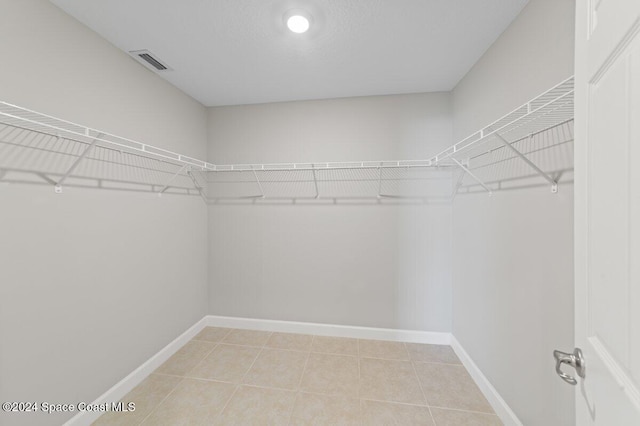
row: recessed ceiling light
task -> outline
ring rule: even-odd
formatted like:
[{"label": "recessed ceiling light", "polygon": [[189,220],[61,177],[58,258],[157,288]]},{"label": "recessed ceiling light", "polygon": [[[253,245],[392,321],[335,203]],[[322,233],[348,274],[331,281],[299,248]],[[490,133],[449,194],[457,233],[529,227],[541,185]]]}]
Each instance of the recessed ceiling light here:
[{"label": "recessed ceiling light", "polygon": [[295,33],[300,34],[305,33],[309,28],[310,24],[308,18],[299,14],[296,14],[289,17],[286,22],[289,30]]}]

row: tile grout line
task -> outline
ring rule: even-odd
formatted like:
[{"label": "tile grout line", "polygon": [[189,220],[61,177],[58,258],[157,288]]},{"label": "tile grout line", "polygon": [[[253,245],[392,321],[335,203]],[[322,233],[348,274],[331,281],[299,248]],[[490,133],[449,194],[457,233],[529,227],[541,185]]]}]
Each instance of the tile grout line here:
[{"label": "tile grout line", "polygon": [[311,349],[315,340],[315,335],[311,335],[312,337],[311,343],[309,347],[309,351],[307,355],[301,376],[296,390],[296,394],[291,410],[287,424],[290,425],[293,420],[293,415],[296,403],[298,399],[301,392],[301,388],[304,377],[311,353]]},{"label": "tile grout line", "polygon": [[[347,353],[335,352],[326,352],[314,350],[309,351],[305,350],[285,348],[271,347],[265,346],[266,349],[279,350],[306,353],[310,352],[314,354],[331,355],[335,355],[356,358],[360,358],[377,360],[400,361],[409,361],[424,364],[432,364],[452,366],[460,367],[464,367],[464,365],[458,362],[427,361],[419,360],[412,360],[410,355],[408,359],[398,358],[369,356],[353,355]],[[218,346],[221,345],[245,347],[246,348],[260,348],[263,346],[255,345],[243,344],[224,342],[225,341],[214,342],[205,340],[191,339],[201,342],[212,343]],[[167,373],[152,373],[155,374],[159,374],[172,375]],[[315,335],[308,335],[315,338]],[[397,342],[401,344],[405,342]]]},{"label": "tile grout line", "polygon": [[[362,356],[360,348],[360,339],[355,338],[357,351],[356,356],[342,353],[314,351],[313,346],[317,336],[312,334],[311,343],[309,349],[305,351],[297,349],[285,348],[271,348],[267,346],[274,332],[269,332],[265,343],[260,346],[223,342],[235,329],[230,328],[219,341],[202,340],[195,337],[190,340],[200,342],[213,343],[212,347],[195,366],[183,375],[179,375],[157,372],[149,373],[169,377],[175,377],[180,379],[173,388],[137,425],[140,425],[147,421],[158,409],[176,390],[186,379],[193,379],[211,382],[226,383],[236,387],[217,416],[221,416],[242,386],[249,386],[257,388],[280,390],[292,390],[267,386],[245,384],[244,381],[265,349],[274,349],[286,351],[307,353],[305,361],[289,416],[289,425],[293,420],[294,410],[301,393],[314,394],[324,396],[332,396],[321,392],[305,391],[301,388],[311,354],[336,355],[350,357],[355,357],[358,363],[358,394],[360,418],[360,423],[364,425],[364,406],[366,400],[420,407],[424,409],[425,405],[406,403],[396,401],[378,400],[374,398],[362,398],[361,391],[361,360],[366,359],[393,361],[405,361],[397,358],[391,358]],[[205,361],[220,345],[226,345],[242,347],[259,348],[258,354],[238,383],[228,381],[187,376]],[[428,410],[434,424],[437,425],[431,408],[491,416],[496,416],[495,412],[486,412],[444,407],[430,406],[421,382],[417,374],[416,364],[432,364],[462,367],[466,372],[465,366],[459,363],[413,360],[407,346],[408,342],[401,342],[403,347],[417,379]]]},{"label": "tile grout line", "polygon": [[[200,379],[200,377],[187,376],[191,373],[203,363],[207,358],[210,355],[221,345],[223,340],[227,338],[227,336],[234,330],[230,327],[225,334],[217,342],[213,342],[209,340],[199,340],[194,337],[194,338],[190,340],[195,340],[199,342],[204,342],[215,343],[215,345],[204,357],[201,361],[194,366],[191,370],[187,371],[184,377],[188,377],[194,379]],[[196,334],[196,338],[201,332]]]},{"label": "tile grout line", "polygon": [[223,413],[229,404],[230,402],[236,394],[241,385],[240,384],[236,384],[234,389],[230,396],[227,400],[224,405],[221,409],[219,413],[215,416],[215,418],[219,418]]},{"label": "tile grout line", "polygon": [[[154,374],[158,374],[173,377],[179,377],[180,379],[167,395],[137,424],[142,425],[161,405],[163,403],[171,396],[178,387],[187,377],[183,376],[174,375],[159,373],[154,373],[157,369],[152,372],[148,375]],[[203,358],[196,366],[203,362],[206,358],[219,344],[212,342],[207,343],[214,343],[213,348],[205,354]],[[189,341],[179,349],[176,353],[189,343]],[[193,370],[192,368],[189,372]]]},{"label": "tile grout line", "polygon": [[[493,416],[498,416],[494,413],[456,408],[436,406],[428,404],[424,405],[407,402],[370,398],[358,398],[363,402],[368,401],[386,403],[423,408],[433,408],[452,411]],[[154,374],[183,379],[190,379],[211,382],[229,384],[235,386],[244,386],[265,389],[283,391],[292,391],[292,389],[284,388],[280,388],[268,386],[252,384],[245,384],[215,379],[211,379],[191,377],[172,375],[161,373],[151,373]],[[297,393],[302,393],[321,396],[334,397],[340,397],[344,395],[339,394],[325,393],[306,390],[298,390]]]},{"label": "tile grout line", "polygon": [[[237,393],[240,388],[243,384],[244,379],[247,375],[263,351],[266,344],[266,340],[259,352],[245,373],[239,381],[231,395],[216,417],[220,417],[224,412],[233,398]],[[270,332],[267,342],[273,333],[274,332]],[[229,334],[232,332],[230,330]]]},{"label": "tile grout line", "polygon": [[[187,375],[192,372],[205,361],[210,354],[212,354],[219,345],[219,343],[214,343],[214,345],[212,349],[204,355],[204,356],[195,366],[185,373],[185,375],[180,377],[191,377]],[[214,342],[210,342],[208,343],[212,343]]]},{"label": "tile grout line", "polygon": [[[138,425],[142,425],[171,395],[186,378],[187,380],[187,376],[181,376],[170,374],[160,373],[156,373],[157,369],[149,373],[149,377],[152,374],[158,374],[171,377],[179,377],[180,380],[162,400],[146,415]],[[205,355],[199,363],[185,374],[188,374],[199,365],[217,348],[220,343],[218,342],[213,342],[206,340],[199,340],[194,338],[190,341],[197,340],[198,342],[203,341],[214,344],[210,351]],[[224,339],[231,331],[230,329],[222,338]],[[179,350],[185,347],[188,342],[182,346]]]},{"label": "tile grout line", "polygon": [[358,398],[359,402],[360,420],[361,425],[364,425],[364,417],[363,402],[361,394],[361,367],[360,344],[360,339],[357,339],[356,342],[357,351],[358,373]]},{"label": "tile grout line", "polygon": [[[230,328],[213,327],[205,326],[198,334],[190,340],[206,341],[215,343],[219,343],[231,333],[231,332],[236,329]],[[223,336],[219,339],[217,341],[213,341],[204,339],[199,339],[198,337],[206,328],[210,328],[225,329],[227,330]]]},{"label": "tile grout line", "polygon": [[475,414],[494,416],[497,417],[497,415],[495,412],[493,413],[478,411],[472,410],[468,410],[455,408],[447,407],[433,406],[429,406],[429,407],[437,409],[444,410],[460,412]]},{"label": "tile grout line", "polygon": [[415,360],[411,360],[412,362],[424,364],[435,364],[440,365],[453,366],[462,367],[466,369],[462,364],[458,363],[452,363],[433,361],[425,361]]},{"label": "tile grout line", "polygon": [[[361,356],[359,353],[359,341],[364,339],[337,337],[343,339],[356,340],[358,347],[358,355],[353,355],[346,353],[336,352],[320,351],[311,349],[311,353],[321,354],[336,355],[352,357],[359,357],[368,359],[402,361],[412,361],[410,354],[407,359],[375,356]],[[193,340],[210,343],[215,343],[219,345],[224,345],[259,348],[263,346],[246,344],[226,342],[222,340],[215,342],[208,340],[193,338]],[[464,367],[461,362],[424,361],[416,360],[414,362],[430,364],[440,364],[445,365],[460,366]],[[274,349],[298,352],[310,352],[305,350],[286,348],[270,347],[265,345],[269,349]],[[332,337],[330,336],[309,335],[314,338],[319,337]],[[227,334],[234,330],[246,330],[244,329],[231,329]],[[390,342],[393,343],[401,343],[406,345],[407,342]],[[298,333],[284,333],[287,334],[300,334]],[[451,346],[449,345],[436,345],[439,346]],[[262,330],[250,330],[253,331],[264,331]],[[389,342],[383,340],[379,342]],[[268,332],[273,334],[275,332]]]},{"label": "tile grout line", "polygon": [[155,412],[157,411],[157,410],[161,405],[163,403],[171,396],[178,387],[184,380],[184,378],[181,378],[181,379],[167,395],[151,410],[150,411],[138,424],[139,426],[144,424],[149,417]]},{"label": "tile grout line", "polygon": [[266,347],[266,343],[273,333],[271,332],[269,336],[265,342],[260,348],[260,350],[255,358],[245,373],[239,381],[239,385],[240,385],[244,384],[244,380],[251,370],[260,356],[263,352]]},{"label": "tile grout line", "polygon": [[[414,362],[410,359],[410,363],[414,372],[415,376],[417,380],[426,405],[430,416],[434,425],[435,426],[437,426],[436,422],[430,407],[428,398],[427,398],[422,385],[420,378],[417,373]],[[405,345],[405,349],[408,353],[408,349],[406,347],[406,343]]]}]

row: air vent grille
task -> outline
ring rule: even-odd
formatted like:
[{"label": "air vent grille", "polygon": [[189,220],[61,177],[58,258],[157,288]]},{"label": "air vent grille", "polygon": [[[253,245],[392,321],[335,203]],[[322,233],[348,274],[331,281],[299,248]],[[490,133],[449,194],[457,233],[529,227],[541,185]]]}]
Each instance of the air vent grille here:
[{"label": "air vent grille", "polygon": [[147,50],[139,50],[137,51],[131,51],[128,53],[137,60],[142,63],[146,66],[154,70],[159,71],[165,71],[171,69],[166,65],[153,54]]}]

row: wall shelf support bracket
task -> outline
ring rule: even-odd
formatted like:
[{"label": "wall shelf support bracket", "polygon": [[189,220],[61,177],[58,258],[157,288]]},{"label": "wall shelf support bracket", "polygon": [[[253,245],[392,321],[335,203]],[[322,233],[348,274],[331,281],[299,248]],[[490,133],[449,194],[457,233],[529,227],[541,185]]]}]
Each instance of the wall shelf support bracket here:
[{"label": "wall shelf support bracket", "polygon": [[252,171],[255,179],[260,191],[260,195],[259,198],[265,198],[264,190],[255,170],[255,169],[252,168]]},{"label": "wall shelf support bracket", "polygon": [[205,203],[205,204],[209,204],[207,199],[204,193],[203,189],[199,184],[194,176],[193,176],[191,167],[189,165],[187,168],[187,174],[192,181],[196,189]]},{"label": "wall shelf support bracket", "polygon": [[383,198],[382,189],[382,164],[381,162],[380,167],[378,167],[378,191],[377,198],[379,199]]},{"label": "wall shelf support bracket", "polygon": [[461,186],[466,172],[463,169],[462,171],[458,177],[458,178],[453,189],[451,197],[451,201],[453,201],[458,193],[459,189]]},{"label": "wall shelf support bracket", "polygon": [[320,196],[318,186],[317,178],[316,173],[315,167],[312,163],[312,172],[314,181],[315,193],[315,199],[319,199]]},{"label": "wall shelf support bracket", "polygon": [[[499,134],[496,131],[495,135],[503,144],[506,147],[519,157],[537,173],[541,176],[551,184],[551,193],[558,193],[558,182],[542,170],[517,149],[510,143]],[[532,137],[530,134],[529,136],[530,140]]]},{"label": "wall shelf support bracket", "polygon": [[479,184],[487,191],[489,195],[492,195],[492,190],[474,174],[462,163],[456,159],[455,158],[451,158],[451,160],[455,162],[462,170],[472,178]]},{"label": "wall shelf support bracket", "polygon": [[170,187],[170,185],[177,177],[179,175],[187,168],[187,165],[185,164],[169,179],[163,187],[158,193],[159,197],[160,196]]},{"label": "wall shelf support bracket", "polygon": [[62,185],[64,182],[73,172],[82,161],[93,149],[96,145],[98,141],[104,134],[98,134],[91,143],[74,162],[64,175],[58,180],[54,187],[55,193],[62,193]]}]

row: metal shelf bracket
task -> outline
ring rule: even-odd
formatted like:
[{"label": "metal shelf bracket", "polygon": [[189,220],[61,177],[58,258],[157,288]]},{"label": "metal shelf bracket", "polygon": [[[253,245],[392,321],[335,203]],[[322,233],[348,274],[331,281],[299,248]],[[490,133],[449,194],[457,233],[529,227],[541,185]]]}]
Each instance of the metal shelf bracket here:
[{"label": "metal shelf bracket", "polygon": [[[496,131],[495,135],[502,143],[506,147],[519,157],[528,165],[541,176],[551,184],[551,193],[558,193],[558,184],[556,180],[555,180],[542,170],[517,149],[497,132]],[[529,134],[529,139],[533,138]]]},{"label": "metal shelf bracket", "polygon": [[312,163],[312,172],[314,181],[315,193],[315,199],[319,199],[320,196],[318,186],[317,178],[315,168],[315,167]]},{"label": "metal shelf bracket", "polygon": [[[377,198],[379,199],[383,198],[382,189],[382,167],[379,167],[378,170],[379,174],[378,175],[378,191]],[[382,163],[379,165],[382,166]]]},{"label": "metal shelf bracket", "polygon": [[187,170],[187,174],[192,181],[194,185],[194,186],[205,203],[205,204],[209,204],[207,199],[204,193],[203,189],[198,183],[195,177],[193,176],[192,171],[192,167],[188,165]]},{"label": "metal shelf bracket", "polygon": [[[469,170],[467,166],[466,166],[455,158],[451,158],[451,160],[455,162],[460,168],[472,178],[479,184],[487,191],[489,196],[493,195],[492,194],[492,190],[474,174]],[[457,188],[456,191],[457,193]]]},{"label": "metal shelf bracket", "polygon": [[57,182],[54,187],[54,191],[58,194],[62,193],[62,185],[64,181],[68,178],[82,161],[93,149],[96,145],[98,141],[104,134],[98,134],[92,142],[82,153],[75,161],[67,171]]},{"label": "metal shelf bracket", "polygon": [[161,196],[170,186],[170,185],[177,177],[179,175],[187,168],[187,165],[185,164],[169,179],[163,187],[158,193],[158,196]]},{"label": "metal shelf bracket", "polygon": [[265,198],[265,194],[261,183],[259,179],[255,170],[255,169],[252,168],[252,171],[255,179],[260,191],[260,196],[257,198]]},{"label": "metal shelf bracket", "polygon": [[464,169],[460,174],[455,184],[452,192],[451,201],[453,201],[458,193],[458,191],[460,187],[462,184],[465,173]]}]

